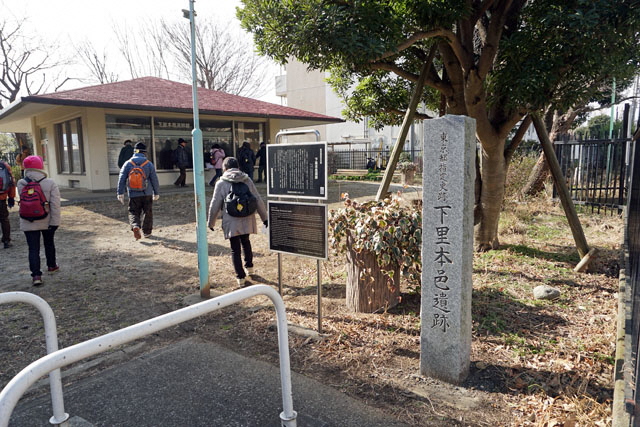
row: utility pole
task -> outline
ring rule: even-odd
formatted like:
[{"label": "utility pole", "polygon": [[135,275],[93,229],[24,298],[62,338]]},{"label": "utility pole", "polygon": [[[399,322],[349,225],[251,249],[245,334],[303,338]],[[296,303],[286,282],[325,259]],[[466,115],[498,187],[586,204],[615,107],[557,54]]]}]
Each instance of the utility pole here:
[{"label": "utility pole", "polygon": [[195,24],[195,15],[194,6],[195,0],[189,0],[189,10],[182,10],[184,17],[190,19],[191,41],[192,94],[193,100],[193,113],[194,127],[192,131],[194,187],[195,193],[197,229],[197,247],[200,293],[201,298],[210,298],[210,293],[208,257],[207,225],[206,220],[206,201],[204,175],[203,146],[203,141],[201,129],[199,127],[199,114],[197,94],[197,86]]}]

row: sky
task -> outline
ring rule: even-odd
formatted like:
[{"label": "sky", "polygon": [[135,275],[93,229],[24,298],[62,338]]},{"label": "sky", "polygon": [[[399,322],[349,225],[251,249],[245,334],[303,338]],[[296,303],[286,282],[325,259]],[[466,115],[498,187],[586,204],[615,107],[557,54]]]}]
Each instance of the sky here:
[{"label": "sky", "polygon": [[[57,42],[64,48],[89,39],[100,53],[104,46],[112,46],[117,43],[113,31],[114,24],[132,28],[147,20],[174,20],[188,25],[188,20],[183,18],[181,9],[189,9],[189,0],[111,0],[105,1],[82,0],[0,0],[0,15],[27,19],[26,27],[29,31],[44,37],[51,42]],[[194,7],[196,14],[196,26],[200,17],[214,18],[218,22],[224,24],[228,23],[240,33],[240,26],[235,15],[235,8],[241,5],[240,0],[195,0]],[[270,102],[279,103],[279,97],[275,96],[274,80],[279,68],[274,66],[269,69],[273,76],[269,81],[269,92],[259,99]],[[72,88],[64,85],[63,89]]]}]

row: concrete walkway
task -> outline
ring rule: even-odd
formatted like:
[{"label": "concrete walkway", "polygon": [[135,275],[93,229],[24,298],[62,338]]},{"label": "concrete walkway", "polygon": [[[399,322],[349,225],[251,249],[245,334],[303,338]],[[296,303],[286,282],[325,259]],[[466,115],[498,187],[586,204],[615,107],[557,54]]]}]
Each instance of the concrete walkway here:
[{"label": "concrete walkway", "polygon": [[[279,426],[282,407],[279,367],[241,355],[210,342],[202,342],[196,339],[187,339],[102,372],[64,388],[65,411],[71,416],[71,426],[261,426]],[[292,372],[293,406],[298,415],[297,425],[314,427],[399,426],[405,425],[376,409],[307,377]],[[52,414],[49,393],[30,399],[22,399],[12,416],[10,425],[18,427],[50,426],[48,420]]]}]

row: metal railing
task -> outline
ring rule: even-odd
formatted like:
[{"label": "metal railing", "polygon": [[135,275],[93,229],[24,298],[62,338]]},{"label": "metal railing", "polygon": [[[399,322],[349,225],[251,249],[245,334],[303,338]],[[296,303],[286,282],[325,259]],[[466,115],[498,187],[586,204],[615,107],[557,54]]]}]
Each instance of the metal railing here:
[{"label": "metal railing", "polygon": [[277,291],[266,285],[254,285],[178,310],[162,315],[52,353],[30,364],[14,377],[0,393],[0,427],[7,427],[12,413],[22,395],[40,378],[50,372],[88,357],[102,353],[124,344],[195,318],[257,295],[264,295],[270,298],[276,308],[281,383],[283,404],[283,411],[280,415],[281,425],[285,427],[296,427],[297,414],[293,409],[288,341],[288,328],[284,303]]},{"label": "metal railing", "polygon": [[[25,292],[9,292],[0,294],[0,304],[21,302],[29,304],[37,308],[40,312],[43,318],[45,334],[46,349],[48,354],[55,353],[58,349],[58,341],[55,317],[51,308],[45,300],[33,294]],[[65,423],[69,417],[64,408],[60,368],[50,371],[49,375],[53,414],[49,422],[55,425],[66,425]]]},{"label": "metal railing", "polygon": [[[630,139],[616,139],[614,140],[555,141],[554,144],[557,157],[566,180],[574,203],[590,206],[592,211],[600,212],[601,209],[621,212],[626,203],[628,154]],[[554,186],[554,198],[556,195]]]}]

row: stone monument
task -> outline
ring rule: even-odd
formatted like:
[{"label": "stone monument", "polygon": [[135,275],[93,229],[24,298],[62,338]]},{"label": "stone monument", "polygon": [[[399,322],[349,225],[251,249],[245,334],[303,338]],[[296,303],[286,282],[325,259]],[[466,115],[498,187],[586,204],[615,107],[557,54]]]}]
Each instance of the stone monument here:
[{"label": "stone monument", "polygon": [[421,300],[421,345],[420,370],[422,374],[451,383],[458,384],[465,380],[469,370],[472,332],[471,312],[473,245],[473,216],[476,147],[475,120],[465,116],[448,115],[425,121],[425,140],[423,150],[422,289]]}]

